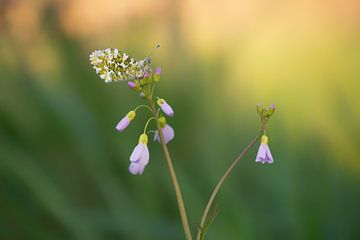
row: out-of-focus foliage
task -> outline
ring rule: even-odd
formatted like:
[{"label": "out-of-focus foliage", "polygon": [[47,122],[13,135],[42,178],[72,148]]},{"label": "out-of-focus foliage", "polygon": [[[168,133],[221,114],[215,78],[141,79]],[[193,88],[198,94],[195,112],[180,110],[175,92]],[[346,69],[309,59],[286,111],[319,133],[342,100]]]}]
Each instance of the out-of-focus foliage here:
[{"label": "out-of-focus foliage", "polygon": [[123,84],[106,84],[95,74],[88,61],[88,55],[92,50],[116,47],[141,60],[159,41],[163,46],[153,54],[153,64],[164,69],[158,91],[175,109],[175,115],[170,124],[175,128],[176,138],[169,145],[182,187],[190,221],[195,229],[212,187],[232,160],[256,134],[260,123],[255,108],[256,103],[276,103],[277,109],[269,124],[268,135],[275,162],[272,166],[254,164],[256,148],[241,162],[220,193],[221,212],[207,234],[207,239],[359,239],[360,187],[360,151],[358,145],[360,137],[360,103],[358,94],[360,77],[360,5],[358,1],[239,1],[235,0],[215,1],[130,1],[88,1],[82,0],[52,1],[2,0],[0,7],[0,239],[183,239],[181,224],[166,165],[158,144],[150,143],[151,161],[143,176],[131,176],[128,172],[128,159],[144,124],[146,113],[142,111],[124,133],[117,133],[113,127],[129,110],[143,101]]}]

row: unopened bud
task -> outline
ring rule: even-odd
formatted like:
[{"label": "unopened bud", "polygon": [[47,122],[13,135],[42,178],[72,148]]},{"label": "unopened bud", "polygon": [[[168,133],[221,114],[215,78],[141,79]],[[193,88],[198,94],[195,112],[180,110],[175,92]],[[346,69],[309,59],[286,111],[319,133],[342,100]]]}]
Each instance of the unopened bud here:
[{"label": "unopened bud", "polygon": [[146,94],[143,92],[142,92],[138,95],[142,98],[146,98]]},{"label": "unopened bud", "polygon": [[273,104],[268,108],[267,113],[267,117],[268,117],[272,116],[275,111],[275,105]]},{"label": "unopened bud", "polygon": [[129,88],[134,89],[136,86],[137,85],[133,82],[131,81],[130,80],[127,84]]},{"label": "unopened bud", "polygon": [[161,68],[159,66],[155,71],[154,75],[153,76],[153,80],[154,82],[158,82],[160,79],[161,72]]},{"label": "unopened bud", "polygon": [[162,128],[164,128],[166,124],[166,118],[164,117],[160,117],[158,120],[161,127]]}]

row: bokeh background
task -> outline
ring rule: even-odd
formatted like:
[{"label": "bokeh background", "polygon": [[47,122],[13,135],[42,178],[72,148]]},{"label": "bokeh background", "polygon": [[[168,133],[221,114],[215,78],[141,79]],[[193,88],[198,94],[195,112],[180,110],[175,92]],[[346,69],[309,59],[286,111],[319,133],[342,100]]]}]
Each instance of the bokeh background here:
[{"label": "bokeh background", "polygon": [[92,50],[115,47],[125,51],[137,59],[144,58],[159,41],[162,47],[153,54],[153,65],[162,67],[163,75],[157,92],[175,108],[175,117],[168,122],[176,129],[176,138],[168,145],[175,163],[192,227],[195,231],[208,197],[216,182],[229,164],[258,132],[259,121],[255,108],[256,103],[276,104],[277,110],[268,128],[271,149],[275,160],[274,165],[259,165],[254,162],[257,149],[253,149],[241,162],[220,193],[221,212],[208,232],[207,239],[360,239],[360,126],[360,103],[359,99],[360,77],[360,2],[355,0],[254,1],[238,0],[157,1],[111,0],[94,1],[86,0],[0,0],[0,239],[122,239],[127,240],[184,239],[174,194],[164,158],[157,143],[150,143],[151,161],[143,176],[131,176],[128,172],[129,156],[147,119],[146,111],[142,112],[124,133],[115,132],[114,125],[131,109],[144,101],[122,84],[104,84],[89,65],[88,56]]}]

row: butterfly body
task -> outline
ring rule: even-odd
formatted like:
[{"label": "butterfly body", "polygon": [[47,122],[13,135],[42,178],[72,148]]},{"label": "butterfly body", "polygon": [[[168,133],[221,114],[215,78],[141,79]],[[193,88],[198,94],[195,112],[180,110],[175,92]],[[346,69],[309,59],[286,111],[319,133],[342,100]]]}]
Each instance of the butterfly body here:
[{"label": "butterfly body", "polygon": [[111,82],[122,81],[127,81],[132,80],[139,79],[143,78],[144,74],[151,71],[151,58],[146,58],[139,61],[126,54],[126,53],[114,48],[110,48],[103,50],[96,50],[90,54],[90,62],[98,75],[107,83]]}]

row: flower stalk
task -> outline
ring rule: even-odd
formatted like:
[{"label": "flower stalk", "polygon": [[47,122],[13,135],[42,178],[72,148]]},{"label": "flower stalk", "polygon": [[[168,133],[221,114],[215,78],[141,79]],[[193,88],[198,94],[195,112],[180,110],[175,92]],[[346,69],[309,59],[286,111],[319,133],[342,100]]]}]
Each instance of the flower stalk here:
[{"label": "flower stalk", "polygon": [[196,238],[196,240],[200,240],[204,239],[205,233],[204,229],[207,218],[210,210],[216,197],[224,182],[229,176],[235,167],[238,163],[248,152],[256,143],[262,135],[264,131],[264,126],[262,126],[260,131],[258,134],[249,144],[232,163],[222,176],[217,184],[214,189],[210,197],[203,213],[199,227]]},{"label": "flower stalk", "polygon": [[153,117],[156,119],[156,123],[161,146],[168,166],[168,168],[173,185],[175,192],[181,219],[186,240],[192,240],[192,237],[186,211],[180,188],[173,165],[171,157],[166,144],[164,138],[157,113],[154,102],[152,98],[152,96],[149,97],[150,107],[152,110]]}]

